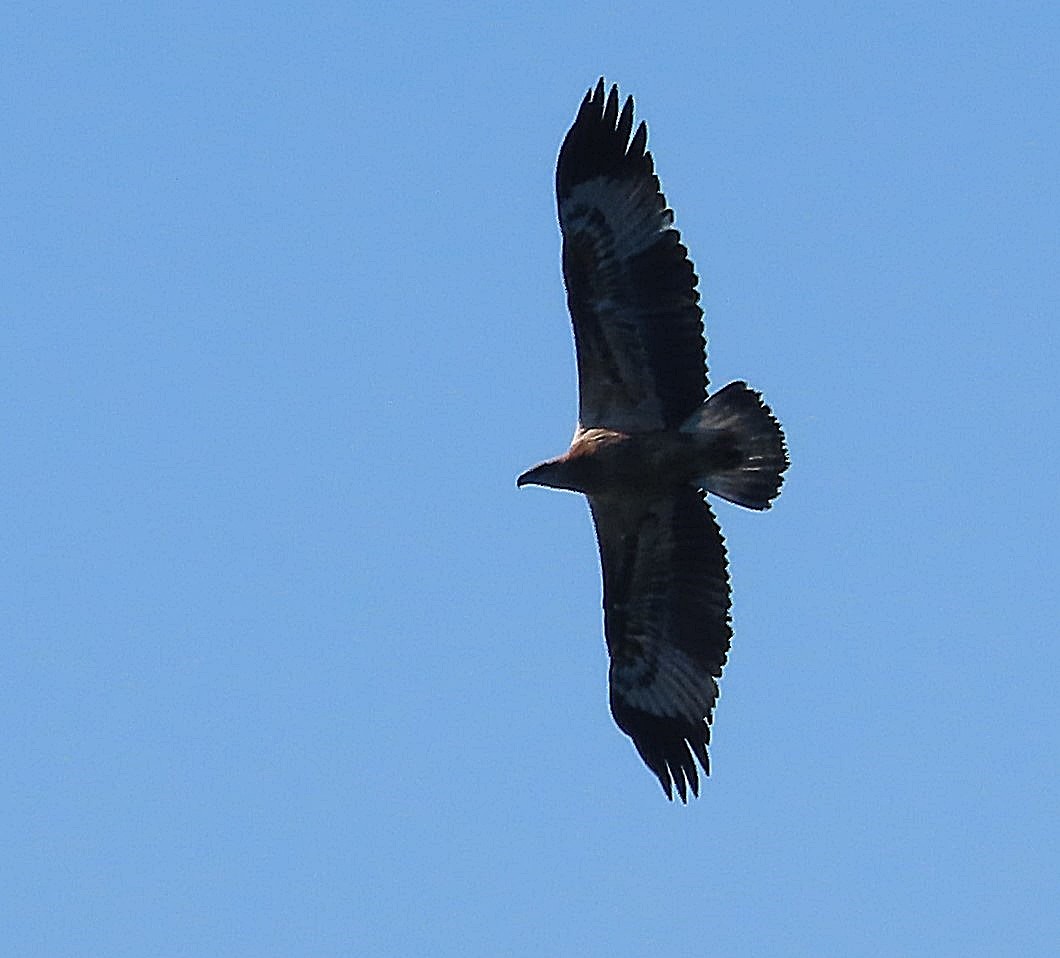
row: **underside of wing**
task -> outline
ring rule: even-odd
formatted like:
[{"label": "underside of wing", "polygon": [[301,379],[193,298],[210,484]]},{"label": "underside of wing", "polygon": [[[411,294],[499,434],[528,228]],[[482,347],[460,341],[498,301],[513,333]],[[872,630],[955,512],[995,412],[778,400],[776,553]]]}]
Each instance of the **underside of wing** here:
[{"label": "underside of wing", "polygon": [[708,744],[719,679],[731,644],[730,591],[724,541],[712,511],[699,492],[690,487],[664,497],[633,502],[590,499],[600,549],[604,589],[605,632],[610,658],[610,703],[615,722],[633,740],[636,749],[672,800],[674,787],[682,800],[700,793],[696,761],[709,774]]},{"label": "underside of wing", "polygon": [[696,276],[658,183],[643,121],[633,132],[633,99],[627,98],[620,112],[617,85],[606,96],[603,78],[587,95],[562,145],[557,166],[557,200],[563,240],[563,268],[577,351],[579,378],[579,423],[584,427],[604,426],[626,431],[677,427],[706,398],[705,345]]}]

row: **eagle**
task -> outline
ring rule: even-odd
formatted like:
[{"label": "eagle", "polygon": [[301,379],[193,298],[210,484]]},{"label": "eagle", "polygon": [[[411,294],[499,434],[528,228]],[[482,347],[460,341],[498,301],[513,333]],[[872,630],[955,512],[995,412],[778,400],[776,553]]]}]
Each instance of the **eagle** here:
[{"label": "eagle", "polygon": [[556,179],[563,271],[575,342],[579,390],[578,422],[568,451],[519,475],[516,486],[536,485],[585,494],[597,535],[602,572],[605,641],[609,657],[610,712],[672,802],[675,788],[683,803],[699,793],[699,765],[708,776],[710,728],[731,640],[731,594],[725,544],[707,494],[750,509],[766,510],[777,496],[789,461],[782,429],[760,394],[738,380],[708,396],[706,349],[697,276],[660,187],[643,120],[634,128],[634,101],[628,96],[621,107],[617,84],[606,90],[603,78],[586,94],[559,151]]}]

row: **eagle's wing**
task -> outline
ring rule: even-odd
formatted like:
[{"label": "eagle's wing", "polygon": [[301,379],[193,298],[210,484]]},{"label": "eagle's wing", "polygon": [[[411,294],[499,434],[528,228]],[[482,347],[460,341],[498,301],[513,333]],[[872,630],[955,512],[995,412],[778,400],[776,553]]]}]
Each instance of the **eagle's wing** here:
[{"label": "eagle's wing", "polygon": [[705,344],[696,275],[659,186],[651,153],[646,150],[647,130],[642,121],[633,133],[633,99],[628,96],[620,113],[617,85],[606,96],[603,78],[586,96],[560,150],[557,168],[558,215],[563,236],[563,268],[577,351],[580,396],[579,421],[584,429],[601,426],[627,432],[676,427],[702,403],[706,394]]},{"label": "eagle's wing", "polygon": [[687,799],[687,787],[698,797],[699,781],[695,758],[709,775],[707,748],[720,675],[731,643],[730,594],[725,547],[716,519],[700,493],[690,487],[666,496],[636,501],[590,498],[602,562],[606,640],[610,656],[610,703],[615,722],[632,739],[643,760],[657,776],[671,800],[674,784],[683,802]]}]

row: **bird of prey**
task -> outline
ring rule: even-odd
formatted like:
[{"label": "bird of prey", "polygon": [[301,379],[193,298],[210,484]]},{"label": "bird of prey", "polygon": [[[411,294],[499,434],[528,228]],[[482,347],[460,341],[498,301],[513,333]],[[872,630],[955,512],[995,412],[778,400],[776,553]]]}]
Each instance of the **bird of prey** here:
[{"label": "bird of prey", "polygon": [[568,452],[523,472],[516,485],[537,485],[582,493],[587,497],[598,540],[602,571],[605,639],[610,658],[610,706],[614,718],[671,799],[699,793],[698,764],[709,775],[708,745],[719,680],[731,644],[730,589],[725,546],[707,492],[749,509],[765,510],[778,494],[788,460],[783,432],[759,393],[738,380],[708,396],[704,333],[695,273],[660,188],[643,120],[634,130],[634,100],[628,96],[621,107],[617,85],[606,91],[603,78],[587,93],[560,150],[556,174],[563,271],[576,348],[579,388],[578,424]]}]

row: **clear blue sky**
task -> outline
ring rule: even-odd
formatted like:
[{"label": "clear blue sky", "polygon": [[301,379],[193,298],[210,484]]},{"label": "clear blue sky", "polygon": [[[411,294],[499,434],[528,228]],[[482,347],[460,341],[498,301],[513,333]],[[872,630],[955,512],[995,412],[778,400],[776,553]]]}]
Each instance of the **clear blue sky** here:
[{"label": "clear blue sky", "polygon": [[[7,5],[0,24],[0,243],[0,575],[0,924],[7,953],[30,956],[700,955],[1047,956],[1059,939],[1058,650],[1058,302],[1060,298],[1060,16],[1054,3],[663,5],[596,2],[579,5],[437,4],[353,4]],[[714,772],[698,802],[671,806],[608,714],[596,544],[582,499],[513,485],[518,471],[565,448],[573,427],[576,388],[552,197],[555,152],[584,92],[602,73],[636,96],[670,201],[703,281],[713,384],[744,377],[764,391],[788,432],[793,465],[778,507],[764,516],[718,505],[731,553],[736,637],[715,721]]]}]

